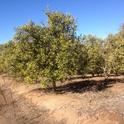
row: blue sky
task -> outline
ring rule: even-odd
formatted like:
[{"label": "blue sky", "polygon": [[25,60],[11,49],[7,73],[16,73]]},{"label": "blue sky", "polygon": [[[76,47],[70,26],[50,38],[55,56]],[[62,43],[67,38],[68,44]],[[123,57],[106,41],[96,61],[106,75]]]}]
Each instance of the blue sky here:
[{"label": "blue sky", "polygon": [[124,23],[124,0],[0,0],[0,43],[3,43],[11,39],[12,39],[13,36],[15,32],[15,28],[20,25],[22,25],[26,23],[30,20],[32,20],[37,23],[40,23],[48,21],[47,20],[46,16],[45,16],[43,11],[48,7],[53,10],[61,11],[62,12],[71,14],[76,18],[78,27],[77,32],[79,34],[91,34],[96,35],[99,37],[105,38],[109,32],[115,33],[118,31],[121,24]]}]

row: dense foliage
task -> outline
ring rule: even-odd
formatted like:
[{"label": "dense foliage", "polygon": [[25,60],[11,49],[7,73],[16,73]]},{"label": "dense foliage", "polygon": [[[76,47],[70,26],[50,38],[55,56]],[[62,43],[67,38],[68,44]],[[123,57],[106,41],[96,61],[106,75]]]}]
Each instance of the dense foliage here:
[{"label": "dense foliage", "polygon": [[70,15],[57,12],[46,12],[48,19],[48,25],[38,25],[32,22],[19,27],[16,29],[16,33],[12,41],[0,46],[0,72],[8,73],[17,77],[18,77],[26,82],[31,83],[41,83],[42,86],[48,86],[52,85],[55,90],[56,86],[56,81],[63,81],[67,79],[73,75],[79,75],[92,74],[94,77],[94,74],[119,74],[124,73],[124,26],[122,26],[119,32],[114,35],[110,34],[104,41],[99,38],[95,36],[90,35],[79,37],[76,34],[76,25],[74,17]]}]

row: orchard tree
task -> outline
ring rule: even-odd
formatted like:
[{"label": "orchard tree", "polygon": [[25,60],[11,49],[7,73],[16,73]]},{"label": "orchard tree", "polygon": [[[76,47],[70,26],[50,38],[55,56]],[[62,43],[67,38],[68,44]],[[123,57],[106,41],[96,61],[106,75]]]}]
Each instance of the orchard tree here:
[{"label": "orchard tree", "polygon": [[87,68],[87,73],[93,74],[91,75],[94,76],[96,74],[100,75],[98,74],[103,73],[103,71],[102,67],[104,64],[104,60],[102,56],[102,48],[101,50],[102,46],[102,40],[96,37],[91,35],[88,35],[83,37],[83,41],[82,41],[86,48],[88,56],[88,61],[87,59],[88,63]]},{"label": "orchard tree", "polygon": [[46,14],[48,17],[48,25],[46,26],[37,25],[32,22],[29,23],[24,25],[17,28],[16,33],[14,39],[14,46],[13,50],[14,52],[13,56],[11,60],[11,69],[14,74],[22,79],[27,82],[41,82],[42,85],[47,86],[51,85],[51,82],[54,89],[55,91],[56,87],[56,81],[61,80],[61,81],[67,79],[69,76],[80,73],[84,73],[86,63],[85,59],[87,54],[85,49],[84,48],[84,47],[76,37],[76,26],[74,18],[70,15],[57,12],[47,12]]},{"label": "orchard tree", "polygon": [[105,46],[105,67],[106,71],[108,74],[115,73],[117,76],[119,73],[123,73],[124,71],[124,40],[121,34],[123,32],[113,35],[109,35],[106,42],[104,48]]},{"label": "orchard tree", "polygon": [[10,64],[13,53],[13,46],[14,46],[12,41],[8,41],[8,42],[2,45],[1,44],[0,51],[0,71],[1,73],[5,73],[9,72],[11,68],[10,69]]}]

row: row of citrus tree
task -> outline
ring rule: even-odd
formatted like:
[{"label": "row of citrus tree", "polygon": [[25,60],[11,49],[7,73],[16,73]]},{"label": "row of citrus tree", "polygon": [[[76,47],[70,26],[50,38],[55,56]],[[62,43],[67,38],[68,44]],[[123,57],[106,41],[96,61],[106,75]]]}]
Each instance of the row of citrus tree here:
[{"label": "row of citrus tree", "polygon": [[109,35],[104,41],[99,38],[95,36],[90,35],[84,36],[77,36],[76,31],[77,25],[76,25],[74,17],[68,14],[59,13],[59,12],[48,11],[45,13],[48,18],[48,25],[40,25],[30,22],[28,24],[21,26],[16,29],[16,33],[12,41],[9,42],[0,46],[0,72],[8,73],[17,77],[18,77],[26,82],[38,82],[42,84],[42,86],[47,86],[52,85],[55,90],[56,86],[56,81],[63,81],[67,79],[73,75],[79,75],[92,74],[94,77],[94,74],[103,74],[107,75],[112,74],[120,74],[124,73],[124,27],[122,26],[120,30],[117,34],[113,35]]}]

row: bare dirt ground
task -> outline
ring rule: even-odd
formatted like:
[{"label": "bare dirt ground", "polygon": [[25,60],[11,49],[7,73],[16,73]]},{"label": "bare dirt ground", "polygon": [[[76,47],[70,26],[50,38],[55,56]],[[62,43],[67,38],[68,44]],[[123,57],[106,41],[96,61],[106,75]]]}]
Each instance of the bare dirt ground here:
[{"label": "bare dirt ground", "polygon": [[124,76],[111,77],[107,80],[104,80],[104,77],[98,77],[86,79],[74,79],[70,81],[57,88],[57,93],[50,92],[50,90],[45,91],[41,90],[38,84],[34,85],[30,85],[17,82],[11,78],[4,75],[0,75],[0,81],[1,85],[0,94],[0,124],[124,124]]}]

